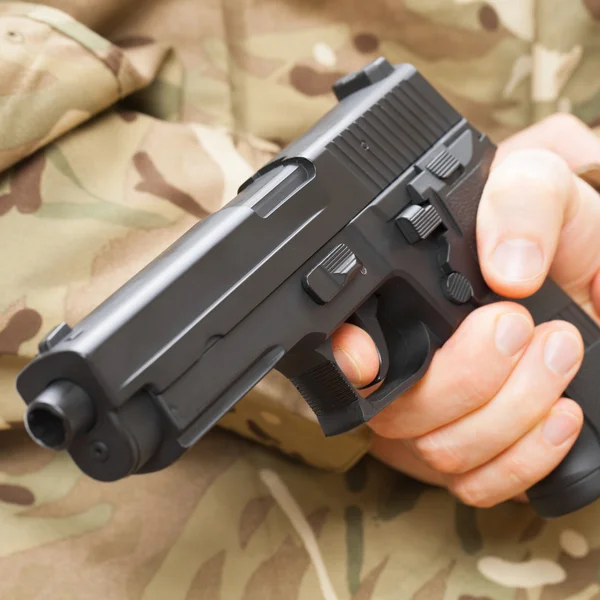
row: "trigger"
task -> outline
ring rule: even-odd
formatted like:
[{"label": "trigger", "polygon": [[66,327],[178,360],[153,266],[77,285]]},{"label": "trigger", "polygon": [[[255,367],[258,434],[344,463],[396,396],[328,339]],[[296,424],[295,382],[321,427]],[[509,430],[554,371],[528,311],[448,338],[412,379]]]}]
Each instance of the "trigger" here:
[{"label": "trigger", "polygon": [[377,375],[372,381],[357,389],[366,389],[382,381],[387,375],[389,368],[389,355],[385,338],[377,317],[378,302],[376,296],[372,296],[348,319],[348,323],[355,325],[366,331],[375,343],[377,349],[379,360],[379,370]]}]

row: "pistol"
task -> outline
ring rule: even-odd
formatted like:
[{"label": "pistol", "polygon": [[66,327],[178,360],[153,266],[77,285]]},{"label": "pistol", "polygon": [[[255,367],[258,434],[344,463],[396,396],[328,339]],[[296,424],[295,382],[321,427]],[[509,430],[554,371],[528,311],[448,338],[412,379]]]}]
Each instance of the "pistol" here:
[{"label": "pistol", "polygon": [[[411,64],[393,65],[382,57],[338,80],[332,88],[339,102],[308,131],[290,144],[241,186],[236,197],[221,209],[197,224],[76,325],[58,324],[39,345],[39,353],[17,377],[17,388],[26,405],[25,426],[32,439],[47,449],[66,450],[79,469],[93,479],[108,482],[169,467],[274,368],[291,381],[314,412],[325,436],[338,435],[364,424],[422,378],[434,355],[473,309],[502,299],[486,285],[479,267],[476,244],[477,208],[496,152],[495,144],[458,113]],[[554,319],[567,320],[579,329],[586,345],[584,362],[565,394],[579,403],[585,414],[583,429],[571,452],[556,469],[527,492],[532,506],[543,518],[557,517],[581,508],[600,496],[600,415],[597,400],[600,360],[600,332],[597,324],[559,287],[548,278],[537,293],[520,301],[532,314],[536,324]],[[331,347],[331,334],[346,321],[366,330],[379,350],[379,372],[369,386],[377,390],[362,394],[350,384],[336,364]]]}]

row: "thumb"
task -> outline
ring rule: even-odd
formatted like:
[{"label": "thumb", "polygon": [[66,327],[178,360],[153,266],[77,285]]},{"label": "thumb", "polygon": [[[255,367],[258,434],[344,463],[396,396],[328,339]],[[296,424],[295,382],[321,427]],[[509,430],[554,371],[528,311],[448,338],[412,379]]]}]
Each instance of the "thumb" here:
[{"label": "thumb", "polygon": [[379,357],[376,346],[370,336],[359,327],[346,323],[338,328],[332,337],[332,347],[334,356],[339,367],[350,382],[356,387],[360,388],[370,383],[376,377],[379,370]]},{"label": "thumb", "polygon": [[600,138],[582,121],[573,115],[561,113],[557,113],[522,130],[499,144],[494,163],[495,166],[502,162],[507,156],[518,150],[544,149],[559,155],[567,164],[572,171],[576,172],[591,165],[600,164]]}]

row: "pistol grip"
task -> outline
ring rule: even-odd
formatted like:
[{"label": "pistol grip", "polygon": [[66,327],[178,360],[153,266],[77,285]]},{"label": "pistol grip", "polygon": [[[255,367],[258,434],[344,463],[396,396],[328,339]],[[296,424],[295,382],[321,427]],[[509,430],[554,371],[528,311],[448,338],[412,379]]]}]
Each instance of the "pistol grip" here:
[{"label": "pistol grip", "polygon": [[528,491],[528,497],[533,508],[544,518],[558,517],[579,509],[596,500],[600,495],[600,405],[598,401],[598,393],[600,389],[600,373],[597,368],[600,363],[600,329],[593,319],[558,286],[548,279],[537,293],[529,298],[520,301],[531,313],[536,324],[553,320],[561,320],[570,322],[579,330],[584,341],[585,351],[582,366],[566,390],[564,395],[576,401],[582,408],[585,418],[583,428],[578,439],[566,457],[552,472]]}]

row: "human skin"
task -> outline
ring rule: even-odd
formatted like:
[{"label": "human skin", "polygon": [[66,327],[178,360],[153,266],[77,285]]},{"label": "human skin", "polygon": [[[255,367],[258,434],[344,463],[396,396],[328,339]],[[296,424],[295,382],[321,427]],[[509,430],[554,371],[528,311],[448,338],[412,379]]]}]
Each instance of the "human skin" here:
[{"label": "human skin", "polygon": [[[582,426],[583,413],[576,403],[562,395],[582,364],[583,344],[578,330],[567,322],[553,321],[535,327],[528,310],[509,300],[474,310],[436,354],[424,378],[368,423],[374,434],[371,454],[389,465],[422,481],[445,487],[461,501],[475,507],[490,507],[509,499],[526,500],[525,491],[552,471],[571,449]],[[489,287],[507,299],[523,298],[537,291],[548,275],[600,323],[600,196],[573,172],[589,164],[600,163],[600,141],[582,122],[568,115],[556,115],[501,143],[480,203],[477,220],[477,245],[482,272]],[[378,370],[378,357],[372,339],[359,328],[345,323],[332,337],[336,361],[352,383],[359,388],[373,380]]]}]

